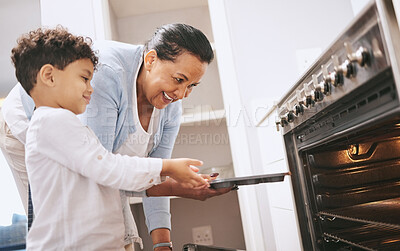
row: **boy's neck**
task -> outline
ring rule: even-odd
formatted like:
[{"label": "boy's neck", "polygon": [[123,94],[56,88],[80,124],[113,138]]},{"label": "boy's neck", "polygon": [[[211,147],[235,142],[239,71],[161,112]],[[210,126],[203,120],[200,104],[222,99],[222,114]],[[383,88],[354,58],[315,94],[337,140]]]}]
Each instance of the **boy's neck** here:
[{"label": "boy's neck", "polygon": [[42,106],[52,107],[55,108],[59,108],[59,107],[53,99],[51,97],[53,96],[39,83],[38,83],[31,89],[30,93],[29,93],[33,100],[35,104],[35,107],[38,108]]}]

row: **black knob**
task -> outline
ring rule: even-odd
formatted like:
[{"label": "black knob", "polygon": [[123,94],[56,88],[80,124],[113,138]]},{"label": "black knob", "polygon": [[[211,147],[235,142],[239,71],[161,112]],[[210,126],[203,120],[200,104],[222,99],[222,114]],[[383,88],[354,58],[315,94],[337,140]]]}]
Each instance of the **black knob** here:
[{"label": "black knob", "polygon": [[331,91],[331,87],[330,83],[324,82],[323,84],[323,88],[322,92],[326,95],[330,93]]},{"label": "black knob", "polygon": [[362,67],[369,62],[370,56],[367,50],[363,49],[365,50],[362,50],[361,55],[361,60],[359,62],[360,66],[362,66]]},{"label": "black knob", "polygon": [[304,108],[302,104],[298,104],[296,105],[295,106],[295,111],[294,111],[296,116],[300,115],[298,114],[303,114],[304,112]]},{"label": "black knob", "polygon": [[355,75],[356,73],[356,69],[353,63],[352,62],[348,62],[346,65],[346,72],[345,76],[348,78],[349,78]]},{"label": "black knob", "polygon": [[344,78],[342,73],[338,73],[338,71],[335,75],[335,77],[334,86],[343,85],[344,81]]},{"label": "black knob", "polygon": [[279,131],[279,125],[282,123],[279,121],[277,121],[275,122],[277,131]]},{"label": "black knob", "polygon": [[295,117],[294,113],[291,111],[289,111],[287,115],[287,120],[290,124],[291,123],[294,121]]},{"label": "black knob", "polygon": [[311,96],[306,96],[305,105],[307,107],[309,107],[313,105],[314,101],[313,101]]},{"label": "black knob", "polygon": [[331,84],[336,87],[337,86],[342,85],[344,82],[343,74],[339,71],[334,71],[330,73],[329,73],[327,77],[325,79],[325,83],[330,84]]},{"label": "black knob", "polygon": [[317,102],[322,101],[324,97],[323,93],[322,91],[318,89],[319,90],[315,90],[314,93],[314,101]]},{"label": "black knob", "polygon": [[288,124],[288,120],[287,122],[286,118],[282,117],[280,122],[281,126],[282,127],[286,126]]}]

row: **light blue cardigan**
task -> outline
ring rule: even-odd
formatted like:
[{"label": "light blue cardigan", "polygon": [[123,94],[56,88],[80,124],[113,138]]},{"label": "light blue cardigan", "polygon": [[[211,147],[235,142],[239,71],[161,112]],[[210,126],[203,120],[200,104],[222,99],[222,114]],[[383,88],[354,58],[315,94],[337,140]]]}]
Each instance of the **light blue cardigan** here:
[{"label": "light blue cardigan", "polygon": [[[98,137],[100,141],[107,150],[114,152],[127,140],[129,134],[135,132],[138,121],[134,121],[132,108],[133,80],[143,53],[143,46],[131,45],[113,41],[96,41],[94,44],[94,50],[99,52],[99,65],[91,83],[94,89],[90,103],[87,107],[86,112],[79,116],[82,122],[90,127]],[[180,124],[180,119],[182,112],[181,101],[176,101],[160,111],[160,123],[157,131],[154,136],[154,145],[149,155],[150,157],[165,158],[170,158]],[[169,197],[147,197],[143,196],[143,205],[146,218],[146,222],[149,232],[158,228],[166,228],[171,229],[169,202]],[[31,98],[23,91],[21,91],[21,96],[24,107],[29,120],[33,114],[34,104]]]}]

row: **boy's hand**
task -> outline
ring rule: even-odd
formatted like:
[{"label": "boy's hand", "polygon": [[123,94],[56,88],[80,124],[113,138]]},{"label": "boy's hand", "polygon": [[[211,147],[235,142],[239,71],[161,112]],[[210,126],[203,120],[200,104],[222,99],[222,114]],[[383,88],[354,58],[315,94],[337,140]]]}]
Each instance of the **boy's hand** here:
[{"label": "boy's hand", "polygon": [[[168,179],[164,182],[169,182],[171,186],[171,193],[175,196],[179,196],[179,197],[192,199],[204,201],[205,200],[212,197],[221,195],[229,192],[233,189],[231,187],[227,188],[213,189],[208,187],[204,187],[200,189],[194,188],[196,189],[182,189],[182,188],[179,183],[178,183],[172,179]],[[218,173],[214,173],[210,175],[202,174],[201,173],[201,177],[203,177],[203,179],[211,181],[216,179],[218,175]]]},{"label": "boy's hand", "polygon": [[[212,189],[208,187],[184,188],[181,183],[179,183],[172,178],[168,178],[167,180],[158,185],[152,187],[146,190],[146,194],[150,197],[159,196],[179,196],[179,197],[192,199],[204,201],[205,200],[212,197],[221,195],[230,192],[233,188],[228,188]],[[214,180],[219,174],[213,174],[209,175],[201,174],[204,179]]]},{"label": "boy's hand", "polygon": [[185,188],[200,188],[209,187],[209,184],[206,179],[204,179],[200,176],[195,173],[199,170],[196,166],[201,166],[204,162],[193,159],[181,158],[179,159],[163,159],[163,167],[161,173],[161,175],[165,176],[169,176],[179,183]]}]

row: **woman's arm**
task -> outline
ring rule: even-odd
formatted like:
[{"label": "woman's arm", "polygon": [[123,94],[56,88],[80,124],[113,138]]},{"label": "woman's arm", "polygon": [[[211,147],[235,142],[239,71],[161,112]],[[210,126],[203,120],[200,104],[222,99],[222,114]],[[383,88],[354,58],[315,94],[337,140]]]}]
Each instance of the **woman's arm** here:
[{"label": "woman's arm", "polygon": [[[168,197],[143,197],[143,206],[146,219],[146,223],[148,230],[152,237],[153,243],[166,242],[170,242],[170,231],[171,227],[170,214],[170,202]],[[171,157],[173,147],[179,130],[182,111],[181,101],[178,101],[169,105],[164,112],[167,119],[164,124],[163,131],[160,142],[150,156],[151,157],[163,158],[163,159]]]}]

